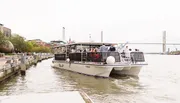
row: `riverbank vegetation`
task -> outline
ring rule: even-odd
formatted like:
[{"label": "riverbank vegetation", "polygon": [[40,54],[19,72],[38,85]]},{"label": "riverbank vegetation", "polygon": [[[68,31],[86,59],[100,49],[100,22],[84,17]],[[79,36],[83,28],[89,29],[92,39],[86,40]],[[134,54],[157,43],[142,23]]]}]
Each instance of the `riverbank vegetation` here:
[{"label": "riverbank vegetation", "polygon": [[43,46],[39,45],[32,41],[29,41],[25,40],[25,38],[17,34],[15,34],[10,37],[5,37],[1,32],[0,35],[0,46],[5,45],[6,40],[9,40],[14,46],[14,52],[35,52],[37,53],[42,52],[47,53],[51,52],[51,51],[50,47]]},{"label": "riverbank vegetation", "polygon": [[180,51],[172,51],[167,54],[171,55],[180,55]]},{"label": "riverbank vegetation", "polygon": [[6,41],[6,37],[0,32],[0,46],[4,45]]}]

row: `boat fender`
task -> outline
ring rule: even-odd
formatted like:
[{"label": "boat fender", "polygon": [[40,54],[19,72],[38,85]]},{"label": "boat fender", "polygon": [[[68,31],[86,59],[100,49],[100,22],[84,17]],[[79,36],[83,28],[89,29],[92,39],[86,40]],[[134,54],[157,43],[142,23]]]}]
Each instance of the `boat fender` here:
[{"label": "boat fender", "polygon": [[67,57],[66,62],[70,62],[70,59],[68,58]]},{"label": "boat fender", "polygon": [[108,56],[106,60],[106,63],[109,64],[114,64],[115,62],[115,58],[112,56]]}]

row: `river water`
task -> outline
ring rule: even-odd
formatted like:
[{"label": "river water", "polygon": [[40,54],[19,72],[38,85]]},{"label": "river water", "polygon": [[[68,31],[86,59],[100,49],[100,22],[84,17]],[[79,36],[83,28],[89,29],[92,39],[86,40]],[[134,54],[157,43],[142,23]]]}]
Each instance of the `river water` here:
[{"label": "river water", "polygon": [[53,92],[72,91],[76,90],[83,91],[89,95],[92,100],[96,103],[180,103],[180,66],[179,68],[180,60],[180,56],[166,55],[146,55],[146,60],[149,65],[145,67],[143,67],[139,75],[139,78],[128,77],[128,76],[124,77],[102,78],[93,77],[84,75],[63,70],[51,68],[52,59],[46,60],[39,63],[35,66],[33,66],[27,70],[27,74],[23,77],[19,75],[13,77],[0,85],[0,96],[9,95],[16,95],[30,93],[46,93]]}]

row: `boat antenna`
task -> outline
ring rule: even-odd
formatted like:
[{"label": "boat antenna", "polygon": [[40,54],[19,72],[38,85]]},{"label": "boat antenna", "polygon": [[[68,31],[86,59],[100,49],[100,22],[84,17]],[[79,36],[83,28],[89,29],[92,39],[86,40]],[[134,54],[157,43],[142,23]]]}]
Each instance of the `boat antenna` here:
[{"label": "boat antenna", "polygon": [[91,34],[89,34],[89,42],[91,42]]},{"label": "boat antenna", "polygon": [[125,42],[127,43],[121,44],[121,45],[117,47],[118,51],[120,51],[130,42]]},{"label": "boat antenna", "polygon": [[65,40],[65,27],[63,27],[62,34],[62,38],[64,42]]}]

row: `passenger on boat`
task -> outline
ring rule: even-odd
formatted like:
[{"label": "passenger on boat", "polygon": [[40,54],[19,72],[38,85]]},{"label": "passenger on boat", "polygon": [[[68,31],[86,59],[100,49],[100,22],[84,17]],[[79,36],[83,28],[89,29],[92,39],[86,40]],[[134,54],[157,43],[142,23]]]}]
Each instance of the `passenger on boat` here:
[{"label": "passenger on boat", "polygon": [[91,51],[89,52],[95,52],[95,48],[91,48]]},{"label": "passenger on boat", "polygon": [[[130,48],[129,50],[127,45],[124,51],[125,51],[125,58],[131,58],[130,57],[130,53],[131,49]],[[125,60],[127,61],[129,59]]]},{"label": "passenger on boat", "polygon": [[85,54],[87,52],[85,48],[83,51]]},{"label": "passenger on boat", "polygon": [[[133,54],[130,54],[130,53],[132,50],[133,49],[129,49],[129,57],[132,63],[136,63],[134,59],[134,58]],[[135,51],[137,51],[136,48]]]},{"label": "passenger on boat", "polygon": [[140,51],[137,49],[135,49],[135,51]]},{"label": "passenger on boat", "polygon": [[94,55],[94,61],[97,62],[99,61],[100,56],[101,55],[96,52]]},{"label": "passenger on boat", "polygon": [[97,48],[95,48],[96,52],[100,52],[99,48],[95,47]]},{"label": "passenger on boat", "polygon": [[107,46],[106,47],[104,43],[101,47],[100,45],[100,52],[107,52],[108,51],[108,47]]},{"label": "passenger on boat", "polygon": [[81,49],[77,49],[76,52],[78,52],[78,53],[83,51]]},{"label": "passenger on boat", "polygon": [[75,53],[75,50],[73,49],[70,51],[73,53]]},{"label": "passenger on boat", "polygon": [[123,49],[123,52],[121,54],[122,58],[125,58],[125,51]]},{"label": "passenger on boat", "polygon": [[109,47],[109,51],[116,51],[116,47],[115,49],[114,45],[112,45]]},{"label": "passenger on boat", "polygon": [[90,61],[95,62],[97,62],[99,60],[100,56],[100,54],[96,52],[98,51],[94,48],[91,48],[90,52],[92,53],[89,53],[89,57]]},{"label": "passenger on boat", "polygon": [[126,46],[126,48],[124,50],[125,52],[129,51],[128,46]]}]

